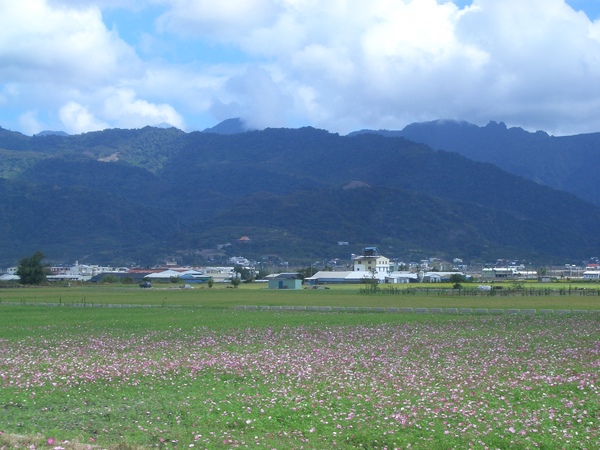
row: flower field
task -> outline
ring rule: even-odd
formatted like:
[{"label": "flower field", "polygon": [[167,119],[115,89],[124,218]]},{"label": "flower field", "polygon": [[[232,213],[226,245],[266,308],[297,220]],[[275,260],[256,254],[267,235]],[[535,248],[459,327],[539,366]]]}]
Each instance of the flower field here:
[{"label": "flower field", "polygon": [[143,311],[71,310],[38,307],[0,308],[0,447],[55,448],[255,448],[283,449],[368,448],[600,448],[600,319],[596,316],[422,316],[391,314],[286,313],[157,308]]}]

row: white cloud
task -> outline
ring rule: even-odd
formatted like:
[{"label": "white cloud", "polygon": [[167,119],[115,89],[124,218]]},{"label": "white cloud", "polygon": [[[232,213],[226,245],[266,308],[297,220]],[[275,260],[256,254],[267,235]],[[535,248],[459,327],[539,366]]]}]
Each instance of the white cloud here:
[{"label": "white cloud", "polygon": [[48,0],[48,4],[52,7],[62,8],[60,7],[79,8],[88,8],[91,3],[95,6],[101,9],[122,9],[124,8],[132,10],[136,10],[143,9],[147,3],[145,0],[95,0],[92,2],[89,0]]},{"label": "white cloud", "polygon": [[221,120],[233,117],[242,117],[249,128],[281,127],[289,124],[289,115],[292,109],[293,98],[284,91],[281,86],[274,82],[272,77],[266,70],[254,67],[250,67],[247,71],[230,79],[225,87],[231,98],[225,101],[215,100],[211,111]]},{"label": "white cloud", "polygon": [[236,35],[243,35],[249,31],[264,26],[268,26],[277,14],[280,2],[271,0],[231,0],[225,1],[203,0],[173,0],[164,2],[169,4],[170,8],[159,20],[160,26],[164,29],[185,35],[208,36],[221,40],[230,41],[237,41]]},{"label": "white cloud", "polygon": [[542,128],[557,133],[595,131],[600,128],[599,114],[600,86],[596,81],[600,75],[599,22],[593,23],[581,12],[577,13],[561,0],[539,0],[530,2],[481,0],[462,10],[450,3],[439,5],[435,1],[417,0],[411,2],[370,2],[367,10],[355,2],[340,2],[349,7],[325,10],[331,3],[301,3],[295,11],[287,10],[272,27],[260,29],[239,37],[239,45],[269,59],[269,67],[277,67],[280,89],[295,96],[296,116],[304,115],[310,124],[347,132],[357,126],[390,127],[399,128],[409,122],[443,117],[467,119],[481,124],[493,118],[532,129]]},{"label": "white cloud", "polygon": [[35,134],[44,129],[44,125],[38,120],[37,115],[37,111],[25,111],[19,118],[20,129],[26,134]]},{"label": "white cloud", "polygon": [[74,102],[69,102],[62,107],[59,113],[61,122],[62,122],[67,132],[71,134],[76,134],[91,131],[96,131],[109,128],[108,124],[97,119],[86,107]]},{"label": "white cloud", "polygon": [[5,83],[0,92],[0,105],[6,104],[14,99],[20,95],[20,90],[18,85],[14,83]]},{"label": "white cloud", "polygon": [[183,118],[177,113],[173,107],[167,104],[155,104],[142,99],[138,99],[133,91],[129,89],[120,89],[115,91],[110,95],[106,96],[102,110],[103,116],[110,122],[121,128],[139,128],[148,125],[156,125],[167,123],[173,126],[181,129],[185,128]]},{"label": "white cloud", "polygon": [[[470,6],[461,9],[453,3],[431,0],[375,1],[341,0],[325,2],[313,0],[242,0],[211,8],[208,1],[171,1],[171,10],[162,19],[170,31],[183,30],[188,35],[233,43],[259,60],[255,62],[271,75],[270,93],[279,92],[276,102],[260,101],[266,85],[260,82],[239,88],[237,83],[228,83],[216,96],[231,114],[247,114],[246,119],[257,119],[259,107],[283,109],[280,100],[289,98],[287,116],[300,117],[314,125],[348,131],[355,125],[400,127],[411,121],[443,117],[466,119],[481,123],[493,119],[530,127],[549,127],[555,130],[581,127],[582,111],[595,115],[600,86],[595,82],[600,74],[599,23],[592,23],[583,13],[574,11],[562,0],[504,0],[474,0]],[[596,128],[600,122],[588,125]]]},{"label": "white cloud", "polygon": [[[39,132],[41,127],[65,127],[68,132],[77,133],[119,126],[135,127],[166,122],[179,127],[185,125],[181,115],[166,101],[156,102],[151,99],[155,94],[146,87],[148,65],[142,61],[131,47],[105,26],[100,9],[90,2],[30,0],[19,2],[0,0],[0,89],[0,101],[8,108],[18,104],[22,108],[19,121],[21,128],[31,133]],[[42,124],[31,111],[44,109],[47,115],[55,117],[49,124]],[[169,92],[167,81],[161,86],[164,92]],[[102,6],[110,6],[106,0]]]},{"label": "white cloud", "polygon": [[[218,2],[207,0],[128,0],[120,5],[116,0],[26,0],[19,2],[0,0],[0,104],[29,129],[43,125],[35,117],[42,117],[52,129],[63,120],[74,130],[111,126],[139,126],[166,121],[176,126],[197,125],[211,112],[216,120],[238,115],[255,126],[288,126],[311,125],[341,132],[363,127],[399,128],[413,121],[447,118],[463,119],[482,124],[490,120],[558,133],[600,130],[600,21],[592,22],[584,13],[575,11],[562,0],[474,0],[464,8],[448,0],[234,0]],[[131,10],[144,9],[144,15],[155,13],[156,29],[146,25],[131,45],[104,24],[102,10],[118,11],[121,5]],[[232,50],[237,58],[214,63],[219,49]],[[203,62],[204,52],[214,51]],[[176,52],[185,47],[185,57]]]},{"label": "white cloud", "polygon": [[154,126],[166,123],[181,129],[185,128],[184,118],[171,106],[164,103],[153,103],[143,99],[137,98],[135,92],[129,89],[116,89],[108,88],[92,96],[84,98],[85,104],[71,101],[61,107],[59,113],[60,119],[66,131],[73,134],[115,127],[120,128],[140,128],[148,125]]},{"label": "white cloud", "polygon": [[117,77],[134,74],[138,63],[135,53],[113,33],[104,26],[100,10],[93,6],[86,8],[52,8],[43,0],[27,0],[20,2],[1,0],[0,5],[2,12],[0,16],[0,58],[2,65],[0,72],[0,80],[17,79],[24,83],[51,83],[82,87],[110,82]]}]

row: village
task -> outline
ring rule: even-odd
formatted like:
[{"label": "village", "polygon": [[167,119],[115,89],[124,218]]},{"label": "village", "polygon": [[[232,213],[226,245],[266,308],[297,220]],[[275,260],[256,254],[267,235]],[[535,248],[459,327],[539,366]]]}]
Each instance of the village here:
[{"label": "village", "polygon": [[[393,260],[381,254],[377,247],[365,247],[361,255],[351,255],[351,265],[338,267],[335,260],[321,270],[311,267],[302,271],[290,271],[286,264],[266,270],[260,264],[240,256],[229,257],[226,265],[196,267],[180,266],[174,259],[151,268],[102,266],[93,264],[81,264],[77,261],[71,266],[48,266],[46,278],[49,282],[120,282],[139,283],[143,287],[149,287],[154,283],[180,282],[189,287],[195,284],[208,283],[256,282],[268,283],[270,289],[300,289],[304,285],[343,284],[363,284],[374,280],[380,284],[437,283],[451,282],[457,279],[482,283],[535,280],[541,282],[558,280],[600,281],[600,262],[594,257],[591,262],[581,265],[566,264],[562,267],[539,270],[534,270],[516,262],[499,260],[494,267],[469,267],[457,258],[448,263],[433,258],[409,263]],[[16,265],[0,273],[0,282],[19,282]]]}]

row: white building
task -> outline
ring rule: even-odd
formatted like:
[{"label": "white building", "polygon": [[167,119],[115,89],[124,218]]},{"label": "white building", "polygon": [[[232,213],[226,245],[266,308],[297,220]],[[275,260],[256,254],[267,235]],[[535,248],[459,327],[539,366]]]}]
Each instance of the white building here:
[{"label": "white building", "polygon": [[418,274],[413,272],[405,271],[396,271],[392,272],[385,277],[385,283],[390,284],[397,284],[414,283],[418,282]]},{"label": "white building", "polygon": [[130,270],[125,267],[116,267],[93,265],[80,264],[77,260],[73,266],[56,266],[50,267],[50,274],[46,277],[50,281],[88,281],[95,276],[104,273],[126,273]]},{"label": "white building", "polygon": [[390,259],[379,254],[379,250],[375,247],[366,247],[364,250],[363,255],[357,256],[353,258],[353,265],[354,271],[361,272],[368,272],[376,274],[386,274],[390,272]]},{"label": "white building", "polygon": [[482,271],[482,280],[487,281],[500,280],[516,280],[537,279],[537,275],[538,275],[536,271],[527,271],[513,267],[503,267],[501,268],[484,268]]},{"label": "white building", "polygon": [[583,279],[588,280],[599,280],[600,278],[600,271],[590,270],[583,272]]},{"label": "white building", "polygon": [[375,278],[377,279],[379,283],[384,283],[386,278],[386,274],[380,273],[372,273],[364,271],[319,271],[312,276],[304,279],[312,284],[319,284],[323,283],[328,284],[361,284],[368,280]]}]

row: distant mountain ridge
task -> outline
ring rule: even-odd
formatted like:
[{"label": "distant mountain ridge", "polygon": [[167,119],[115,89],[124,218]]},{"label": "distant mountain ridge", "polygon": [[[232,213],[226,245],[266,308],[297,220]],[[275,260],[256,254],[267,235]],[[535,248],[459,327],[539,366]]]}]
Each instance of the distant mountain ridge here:
[{"label": "distant mountain ridge", "polygon": [[435,149],[456,152],[476,161],[492,163],[509,172],[548,186],[571,193],[587,201],[600,205],[600,184],[597,176],[600,165],[600,133],[594,133],[569,136],[551,136],[542,131],[532,133],[519,128],[509,128],[503,123],[491,122],[482,127],[462,121],[440,120],[429,122],[411,124],[400,130],[361,130],[350,135],[373,133],[391,137],[403,137],[429,146]]},{"label": "distant mountain ridge", "polygon": [[44,130],[34,135],[40,137],[41,137],[53,135],[62,136],[68,136],[68,133],[67,133],[63,131],[58,131]]},{"label": "distant mountain ridge", "polygon": [[[28,137],[0,130],[0,150],[13,159],[0,161],[0,195],[5,205],[0,216],[0,261],[13,261],[38,249],[52,258],[147,263],[160,257],[176,255],[187,263],[197,263],[206,248],[261,260],[269,255],[299,262],[348,257],[350,252],[359,253],[365,245],[377,245],[387,256],[418,259],[433,256],[482,261],[511,258],[558,262],[597,255],[600,247],[597,225],[600,221],[600,208],[568,194],[508,173],[491,164],[473,161],[456,153],[431,149],[402,137],[385,137],[370,133],[346,137],[309,127],[297,129],[273,129],[226,134],[146,127],[138,130],[109,130],[73,136]],[[250,236],[250,242],[239,243],[240,236]],[[350,246],[338,247],[338,241],[350,242]]]},{"label": "distant mountain ridge", "polygon": [[206,128],[203,132],[208,133],[213,133],[226,135],[242,133],[248,131],[253,131],[239,118],[231,118],[225,120],[210,128]]}]

